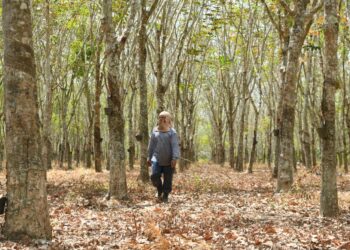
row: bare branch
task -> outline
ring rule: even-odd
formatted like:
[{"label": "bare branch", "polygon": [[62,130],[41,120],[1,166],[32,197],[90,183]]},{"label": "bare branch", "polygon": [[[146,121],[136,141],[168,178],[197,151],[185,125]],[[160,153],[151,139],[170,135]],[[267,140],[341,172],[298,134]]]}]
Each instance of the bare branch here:
[{"label": "bare branch", "polygon": [[154,0],[150,9],[147,13],[147,19],[150,17],[155,10],[158,4],[159,0]]},{"label": "bare branch", "polygon": [[311,23],[310,25],[312,24],[314,16],[318,11],[320,11],[323,6],[323,1],[321,0],[319,4],[318,5],[318,0],[314,0],[316,1],[313,1],[312,8],[308,14],[306,15],[306,19],[308,24]]},{"label": "bare branch", "polygon": [[135,19],[134,19],[136,11],[136,0],[132,0],[130,4],[130,13],[128,18],[126,27],[125,29],[119,38],[117,42],[119,43],[119,52],[121,53],[124,49],[126,42],[128,38],[133,25]]},{"label": "bare branch", "polygon": [[313,15],[317,13],[319,11],[320,11],[323,6],[323,1],[319,1],[321,2],[316,6],[316,5],[318,1],[316,0],[315,0],[313,4],[313,8],[308,15],[309,16],[311,17],[309,18],[313,18]]},{"label": "bare branch", "polygon": [[263,4],[266,11],[268,15],[270,20],[278,32],[281,38],[282,36],[283,38],[283,32],[281,28],[276,22],[273,17],[271,12],[265,1],[266,0],[261,0],[262,4]]},{"label": "bare branch", "polygon": [[290,8],[288,4],[283,0],[279,0],[280,4],[290,16],[293,16],[291,17],[295,16],[295,11],[294,11],[291,9]]}]

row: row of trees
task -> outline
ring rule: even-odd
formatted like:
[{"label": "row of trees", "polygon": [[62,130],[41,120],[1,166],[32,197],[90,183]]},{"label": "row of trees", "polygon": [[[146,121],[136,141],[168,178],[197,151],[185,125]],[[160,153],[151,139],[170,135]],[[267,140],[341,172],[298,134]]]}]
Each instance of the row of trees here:
[{"label": "row of trees", "polygon": [[[4,60],[3,64],[6,134],[1,136],[5,146],[8,176],[7,188],[9,203],[6,215],[5,232],[10,239],[22,234],[41,238],[51,238],[51,231],[47,211],[46,188],[46,169],[51,169],[53,160],[57,160],[59,167],[72,168],[75,161],[100,172],[105,161],[110,171],[109,196],[119,199],[127,198],[126,157],[127,151],[129,168],[133,168],[136,158],[140,159],[140,179],[146,182],[150,179],[146,162],[148,138],[157,113],[166,108],[174,114],[174,125],[180,137],[181,151],[180,169],[185,170],[191,162],[209,155],[214,162],[221,164],[228,160],[231,167],[241,172],[249,160],[248,171],[253,172],[253,165],[257,160],[266,161],[271,167],[274,162],[274,173],[277,178],[277,191],[287,191],[292,187],[294,166],[298,159],[309,169],[320,160],[322,171],[321,214],[331,217],[337,213],[336,166],[336,148],[342,148],[340,156],[347,172],[348,129],[350,122],[347,82],[349,78],[348,46],[350,3],[335,0],[313,1],[302,0],[273,2],[265,0],[257,1],[140,0],[67,1],[53,2],[48,0],[3,1]],[[338,74],[337,53],[339,49],[343,74]]]}]

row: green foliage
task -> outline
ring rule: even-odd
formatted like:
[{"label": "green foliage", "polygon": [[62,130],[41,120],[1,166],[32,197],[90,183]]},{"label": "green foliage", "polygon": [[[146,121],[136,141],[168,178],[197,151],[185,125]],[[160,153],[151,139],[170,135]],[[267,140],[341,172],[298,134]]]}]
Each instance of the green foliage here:
[{"label": "green foliage", "polygon": [[117,1],[112,1],[112,8],[114,13],[113,17],[113,21],[116,23],[124,22],[127,15],[127,11],[128,1],[126,0],[115,0]]},{"label": "green foliage", "polygon": [[71,19],[66,23],[65,27],[69,30],[74,29],[78,26],[78,23],[75,21],[77,20]]},{"label": "green foliage", "polygon": [[194,84],[192,83],[186,82],[188,83],[180,83],[179,86],[180,91],[182,92],[186,90],[193,91],[194,89]]},{"label": "green foliage", "polygon": [[271,123],[271,118],[267,116],[265,116],[261,118],[260,123],[258,128],[259,132],[263,132],[262,133],[265,131],[268,131],[269,128]]},{"label": "green foliage", "polygon": [[84,44],[82,40],[77,39],[71,43],[71,53],[69,58],[69,62],[76,76],[80,77],[84,76],[85,70],[85,65],[92,60],[96,49],[95,47],[91,47],[91,44]]},{"label": "green foliage", "polygon": [[219,56],[219,63],[221,68],[229,68],[227,67],[231,66],[232,62],[233,61],[226,56]]},{"label": "green foliage", "polygon": [[84,60],[81,60],[82,56],[83,58],[82,44],[83,46],[82,41],[78,40],[76,40],[72,42],[71,47],[72,53],[70,54],[69,61],[71,66],[73,70],[75,75],[80,76],[80,77],[84,75]]},{"label": "green foliage", "polygon": [[[210,133],[211,129],[211,125],[209,121],[208,122],[207,113],[203,113],[199,115],[198,120],[197,139],[198,147],[197,145],[198,152],[197,152],[200,159],[210,160],[210,144],[212,139]],[[205,107],[198,107],[202,109]]]}]

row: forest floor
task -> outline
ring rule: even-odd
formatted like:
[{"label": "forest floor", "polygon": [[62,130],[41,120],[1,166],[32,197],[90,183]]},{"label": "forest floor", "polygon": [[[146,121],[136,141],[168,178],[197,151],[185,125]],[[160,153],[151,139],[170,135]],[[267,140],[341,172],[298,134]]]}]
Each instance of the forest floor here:
[{"label": "forest floor", "polygon": [[[276,181],[270,177],[270,170],[260,165],[253,174],[235,172],[229,168],[205,164],[194,165],[184,173],[177,173],[174,178],[173,192],[168,203],[157,203],[154,188],[150,185],[144,185],[137,180],[139,169],[128,171],[129,200],[120,202],[115,200],[105,200],[108,189],[108,172],[99,173],[81,168],[72,171],[52,170],[48,172],[48,196],[50,208],[50,217],[53,230],[53,241],[22,241],[17,243],[8,241],[0,234],[0,249],[158,249],[320,249],[350,249],[350,175],[338,175],[338,183],[340,214],[336,219],[321,218],[319,211],[320,176],[300,168],[296,174],[294,186],[289,193],[274,194]],[[1,185],[0,193],[4,193],[5,176],[1,173],[0,178]],[[0,226],[4,221],[4,216],[0,216]]]}]

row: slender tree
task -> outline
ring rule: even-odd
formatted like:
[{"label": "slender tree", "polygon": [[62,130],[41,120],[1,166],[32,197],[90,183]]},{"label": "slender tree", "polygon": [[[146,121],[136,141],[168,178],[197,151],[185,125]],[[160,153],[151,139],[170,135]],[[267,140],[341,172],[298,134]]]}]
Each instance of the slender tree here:
[{"label": "slender tree", "polygon": [[94,119],[93,117],[94,123],[94,153],[95,171],[98,172],[102,172],[102,163],[101,165],[102,157],[102,148],[101,141],[102,143],[101,132],[101,122],[100,113],[101,107],[100,98],[102,90],[101,64],[100,59],[101,49],[102,35],[98,35],[96,48],[95,63],[95,89],[94,112]]},{"label": "slender tree", "polygon": [[51,132],[52,134],[51,127],[52,109],[53,101],[52,103],[53,90],[52,86],[51,65],[51,41],[50,43],[51,35],[50,8],[50,4],[49,0],[46,0],[45,17],[46,21],[45,40],[45,62],[44,69],[45,91],[45,95],[46,97],[44,107],[44,111],[42,116],[43,118],[43,162],[47,170],[51,168],[52,155],[51,154],[52,150],[51,139]]},{"label": "slender tree", "polygon": [[321,166],[322,170],[321,187],[321,198],[320,211],[323,216],[329,217],[337,215],[339,209],[338,207],[336,162],[336,148],[335,144],[336,140],[335,119],[336,110],[335,109],[335,92],[339,85],[337,77],[337,72],[338,62],[337,58],[339,18],[338,13],[338,0],[324,0],[324,10],[325,16],[324,33],[325,37],[324,70],[324,80],[322,102],[321,108],[323,117],[322,126],[320,130],[320,136],[322,139],[322,159]]},{"label": "slender tree", "polygon": [[282,87],[281,96],[283,99],[282,103],[280,131],[281,141],[281,151],[278,168],[278,172],[277,191],[285,191],[289,190],[293,182],[294,156],[294,132],[295,112],[297,96],[296,88],[297,78],[299,70],[299,59],[304,41],[312,23],[314,14],[320,9],[322,5],[317,5],[317,0],[313,1],[312,8],[308,8],[310,1],[308,0],[295,0],[293,10],[283,1],[280,2],[293,19],[294,23],[291,31],[288,55],[288,60],[286,69],[285,82]]},{"label": "slender tree", "polygon": [[256,160],[257,144],[258,143],[257,138],[257,134],[259,118],[261,105],[261,100],[259,100],[259,106],[257,107],[255,103],[252,100],[252,105],[254,110],[255,116],[254,128],[253,133],[252,146],[250,154],[249,164],[248,169],[248,173],[253,173],[253,164],[254,164]]},{"label": "slender tree", "polygon": [[[150,60],[152,64],[152,69],[157,81],[156,95],[157,105],[157,111],[158,115],[163,110],[167,109],[165,99],[166,93],[169,87],[182,54],[186,39],[190,33],[197,19],[193,17],[192,13],[194,4],[193,5],[194,0],[186,1],[180,0],[182,1],[165,1],[159,18],[160,22],[153,26],[157,29],[155,29],[154,44],[151,36],[148,40],[150,47],[154,53],[154,60]],[[186,19],[183,22],[180,17],[184,18],[183,15],[185,8],[189,8]],[[175,29],[182,32],[181,33],[175,32]]]},{"label": "slender tree", "polygon": [[305,78],[306,78],[304,90],[304,103],[302,120],[303,126],[302,145],[302,149],[304,153],[305,157],[305,163],[304,161],[305,166],[309,169],[311,169],[312,162],[311,145],[311,139],[309,125],[309,121],[308,117],[309,111],[310,86],[312,75],[312,62],[313,64],[312,57],[312,50],[307,52],[307,61],[305,73]]},{"label": "slender tree", "polygon": [[109,196],[119,199],[123,199],[127,197],[127,189],[125,163],[125,134],[124,129],[125,126],[123,108],[124,102],[124,89],[120,74],[120,56],[125,47],[133,22],[136,1],[130,1],[130,10],[126,28],[119,40],[116,39],[115,28],[112,17],[112,0],[104,0],[103,4],[104,20],[104,26],[107,61],[108,68],[107,79],[107,92],[108,92],[106,113],[108,118],[109,140],[110,177],[109,188]]},{"label": "slender tree", "polygon": [[267,13],[270,20],[278,32],[280,42],[281,54],[281,65],[280,70],[281,84],[278,85],[278,90],[279,94],[277,107],[277,111],[274,115],[275,127],[273,133],[275,141],[274,152],[274,166],[272,174],[273,177],[276,178],[278,174],[278,169],[280,157],[281,137],[281,118],[282,104],[283,98],[281,94],[281,86],[284,86],[286,79],[286,71],[288,56],[288,51],[290,40],[290,27],[288,13],[287,11],[283,9],[278,12],[278,19],[274,17],[272,12],[268,6],[265,0],[261,0]]},{"label": "slender tree", "polygon": [[143,182],[149,182],[149,175],[147,163],[147,151],[149,139],[148,122],[147,88],[146,67],[147,51],[146,47],[147,43],[147,31],[146,27],[148,23],[150,17],[156,8],[159,0],[154,0],[149,10],[147,10],[147,0],[141,0],[140,11],[141,12],[140,19],[140,25],[138,33],[138,42],[139,56],[138,60],[139,62],[138,69],[139,91],[140,95],[139,110],[139,129],[140,149],[140,177]]}]

